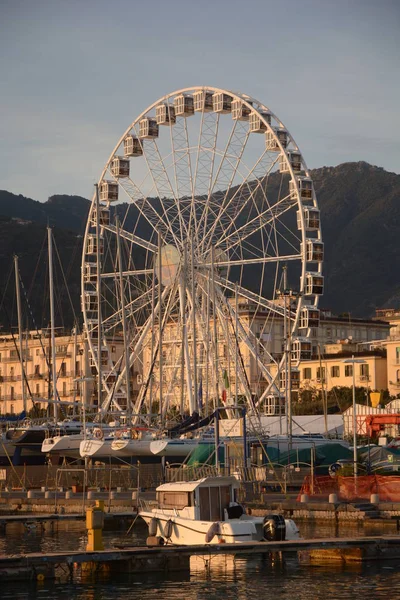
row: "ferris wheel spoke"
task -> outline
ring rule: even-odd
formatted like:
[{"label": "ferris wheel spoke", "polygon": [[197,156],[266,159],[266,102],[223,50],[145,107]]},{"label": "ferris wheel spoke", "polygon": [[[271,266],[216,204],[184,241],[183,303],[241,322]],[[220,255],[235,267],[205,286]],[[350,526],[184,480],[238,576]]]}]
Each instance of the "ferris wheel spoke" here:
[{"label": "ferris wheel spoke", "polygon": [[[131,368],[137,359],[142,348],[143,342],[145,337],[148,333],[152,323],[152,318],[150,315],[138,335],[136,340],[132,342],[133,349],[129,358],[129,368]],[[165,301],[166,297],[171,297],[177,289],[173,286],[168,288],[164,288],[161,298],[161,302],[159,300],[155,308],[155,311],[158,315],[161,307],[161,303]],[[120,387],[125,378],[125,367],[119,374],[115,386],[116,390]],[[109,394],[102,409],[106,411],[113,397]]]},{"label": "ferris wheel spoke", "polygon": [[235,284],[226,279],[222,279],[216,275],[214,277],[216,282],[220,286],[233,292],[235,292],[235,288],[238,294],[253,302],[255,302],[259,305],[264,307],[279,315],[284,316],[284,308],[271,301],[264,298],[260,295],[253,292],[243,287],[236,284],[236,289]]},{"label": "ferris wheel spoke", "polygon": [[170,124],[170,131],[172,151],[175,158],[173,164],[175,180],[175,184],[178,207],[181,239],[188,235],[188,231],[187,222],[184,217],[184,212],[182,209],[186,203],[190,203],[193,196],[193,182],[191,160],[188,135],[187,122],[186,117],[177,119],[174,125]]},{"label": "ferris wheel spoke", "polygon": [[[270,372],[263,362],[259,360],[259,356],[255,344],[251,341],[254,336],[251,331],[247,330],[240,320],[237,320],[238,336],[247,347],[254,360],[255,359],[260,370],[269,382],[271,382],[273,378]],[[227,301],[226,297],[222,295],[221,290],[218,289],[217,293],[220,301],[225,304],[227,310],[230,314],[231,318],[234,318],[234,312],[232,307]],[[271,355],[269,355],[270,360],[274,361]]]},{"label": "ferris wheel spoke", "polygon": [[[139,270],[127,270],[122,272],[122,276],[125,277],[136,276],[147,275],[151,275],[153,270],[151,269],[141,269],[143,270],[137,269]],[[101,279],[115,278],[116,276],[115,272],[101,273]]]},{"label": "ferris wheel spoke", "polygon": [[219,128],[219,113],[211,112],[202,112],[198,142],[196,162],[193,181],[193,190],[190,219],[189,222],[189,232],[193,230],[196,234],[196,241],[199,245],[198,232],[198,206],[202,206],[202,198],[204,198],[204,210],[207,205],[214,169],[215,153]]},{"label": "ferris wheel spoke", "polygon": [[[215,188],[223,189],[223,198],[222,205],[218,204],[218,214],[214,216],[217,220],[221,216],[223,203],[235,177],[238,166],[246,146],[250,133],[248,125],[238,120],[234,120],[224,151],[220,160],[214,177],[208,192],[208,197],[211,198]],[[197,224],[198,232],[203,228],[203,234],[198,233],[198,237],[204,240],[210,225],[208,217],[208,213],[210,202],[208,202],[204,211]]]},{"label": "ferris wheel spoke", "polygon": [[271,207],[268,207],[267,209],[233,232],[219,239],[216,244],[216,248],[222,246],[227,253],[230,250],[238,244],[262,230],[270,224],[275,222],[279,217],[297,205],[297,201],[294,201],[292,197],[289,194],[288,196],[279,201]]},{"label": "ferris wheel spoke", "polygon": [[210,249],[213,239],[229,232],[231,227],[235,229],[235,223],[239,218],[244,209],[260,189],[264,178],[269,174],[270,170],[274,167],[276,160],[271,160],[270,154],[265,150],[245,175],[241,174],[240,169],[236,170],[242,179],[234,193],[229,196],[228,189],[225,196],[224,205],[224,210],[220,215],[219,219],[215,219],[208,235],[208,250]]},{"label": "ferris wheel spoke", "polygon": [[[170,182],[167,170],[155,140],[151,139],[142,145],[145,161],[159,199],[160,206],[165,219],[168,230],[165,234],[164,240],[172,239],[177,247],[179,231],[174,223],[179,219],[179,205],[174,191]],[[169,216],[168,212],[173,212],[173,217],[172,222]],[[167,203],[169,203],[167,212]]]},{"label": "ferris wheel spoke", "polygon": [[[143,248],[152,252],[152,253],[156,253],[158,248],[157,245],[153,244],[147,240],[144,239],[125,230],[120,229],[120,236],[128,241],[133,243]],[[117,231],[116,227],[110,224],[108,225],[103,225],[104,229],[116,235]]]},{"label": "ferris wheel spoke", "polygon": [[[124,191],[128,198],[150,225],[154,231],[161,231],[165,235],[168,230],[168,223],[163,219],[161,214],[152,206],[148,196],[141,190],[140,186],[129,177],[118,178],[117,179],[109,169],[109,175]],[[129,210],[129,205],[121,224],[123,229]]]}]

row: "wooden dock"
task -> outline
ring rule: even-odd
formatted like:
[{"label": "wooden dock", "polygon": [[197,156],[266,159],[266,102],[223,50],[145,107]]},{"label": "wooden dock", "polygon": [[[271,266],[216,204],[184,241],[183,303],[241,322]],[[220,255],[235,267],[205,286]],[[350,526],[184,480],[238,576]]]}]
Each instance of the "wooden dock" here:
[{"label": "wooden dock", "polygon": [[75,575],[85,573],[93,574],[102,572],[111,575],[118,572],[143,574],[151,572],[180,571],[190,571],[190,558],[202,556],[210,564],[215,557],[273,556],[297,555],[299,561],[315,564],[323,562],[358,563],[368,561],[400,559],[400,536],[373,536],[375,537],[347,538],[306,539],[292,541],[270,542],[255,542],[239,544],[220,544],[191,546],[133,547],[113,548],[96,552],[79,551],[48,553],[33,553],[0,557],[0,579],[4,581],[55,578],[60,576],[59,570],[73,579]]}]

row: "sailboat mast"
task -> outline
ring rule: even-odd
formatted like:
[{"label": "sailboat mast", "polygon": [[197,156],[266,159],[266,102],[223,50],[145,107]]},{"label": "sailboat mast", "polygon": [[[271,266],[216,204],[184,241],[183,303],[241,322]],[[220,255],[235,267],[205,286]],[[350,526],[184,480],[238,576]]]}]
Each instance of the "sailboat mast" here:
[{"label": "sailboat mast", "polygon": [[122,316],[123,338],[124,348],[125,364],[126,386],[126,402],[129,425],[131,425],[131,416],[132,410],[130,394],[130,361],[128,337],[126,317],[126,312],[124,296],[123,271],[120,232],[120,225],[118,215],[116,220],[117,242],[117,247],[119,271],[120,295],[120,299]]},{"label": "sailboat mast", "polygon": [[58,413],[57,382],[56,360],[55,337],[55,330],[54,326],[55,322],[54,300],[53,271],[52,232],[51,228],[47,227],[48,239],[48,251],[49,273],[50,308],[51,341],[51,358],[52,376],[51,374],[54,408],[54,417],[56,421],[58,418]]},{"label": "sailboat mast", "polygon": [[16,254],[14,257],[15,278],[16,288],[17,310],[18,320],[19,344],[19,350],[21,370],[22,397],[23,403],[23,410],[26,414],[27,409],[26,386],[25,378],[24,361],[23,349],[22,328],[22,314],[21,309],[20,286],[19,275],[18,258]]}]

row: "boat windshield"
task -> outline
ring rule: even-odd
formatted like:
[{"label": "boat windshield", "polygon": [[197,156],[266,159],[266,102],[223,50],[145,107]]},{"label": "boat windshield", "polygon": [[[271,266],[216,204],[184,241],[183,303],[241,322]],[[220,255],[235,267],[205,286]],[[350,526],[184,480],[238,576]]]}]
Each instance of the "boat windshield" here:
[{"label": "boat windshield", "polygon": [[157,499],[159,508],[174,509],[182,509],[188,507],[193,506],[193,492],[175,491],[158,491],[157,494]]}]

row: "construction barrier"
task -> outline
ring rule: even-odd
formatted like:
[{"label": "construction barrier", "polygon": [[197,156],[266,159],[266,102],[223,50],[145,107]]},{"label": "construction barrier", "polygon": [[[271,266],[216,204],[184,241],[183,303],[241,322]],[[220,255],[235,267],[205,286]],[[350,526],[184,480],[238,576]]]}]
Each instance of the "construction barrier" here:
[{"label": "construction barrier", "polygon": [[330,494],[337,494],[338,501],[347,502],[351,502],[357,500],[365,500],[369,501],[372,494],[377,494],[381,502],[400,502],[400,476],[365,475],[356,477],[350,476],[338,476],[334,478],[325,476],[306,476],[297,499],[298,502],[303,494],[315,499],[327,500]]}]

